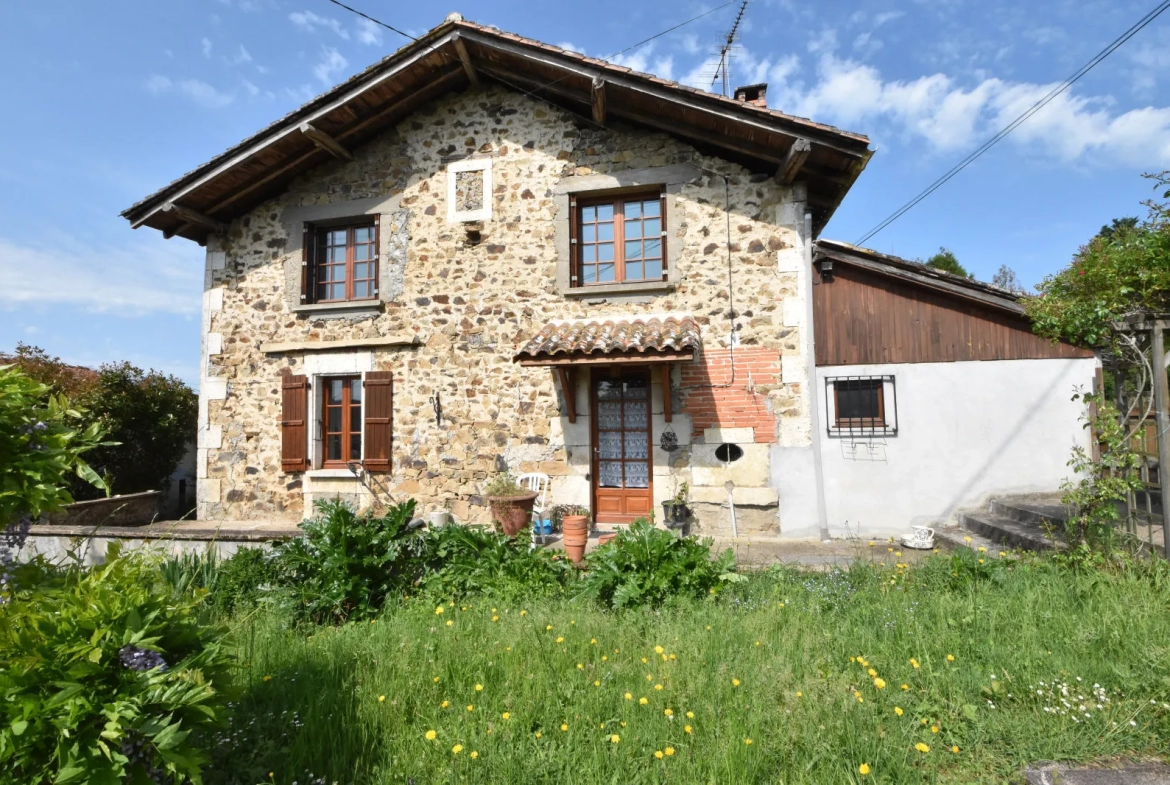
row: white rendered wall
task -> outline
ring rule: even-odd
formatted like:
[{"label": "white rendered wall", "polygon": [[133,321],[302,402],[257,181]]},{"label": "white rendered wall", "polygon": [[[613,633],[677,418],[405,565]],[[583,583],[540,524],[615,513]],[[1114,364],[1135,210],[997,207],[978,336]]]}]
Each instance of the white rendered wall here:
[{"label": "white rendered wall", "polygon": [[[936,525],[952,521],[957,510],[978,507],[992,494],[1056,491],[1071,472],[1066,465],[1073,445],[1089,446],[1089,434],[1082,426],[1083,402],[1070,400],[1076,388],[1091,392],[1097,360],[1089,358],[817,367],[818,392],[824,392],[825,377],[894,375],[896,386],[898,432],[896,436],[848,439],[828,436],[822,423],[820,434],[829,529],[832,536],[886,537],[901,534],[917,524]],[[773,473],[780,499],[783,536],[816,537],[816,520],[785,514],[785,498],[798,502],[808,495],[806,472]],[[819,400],[824,419],[824,395]]]}]

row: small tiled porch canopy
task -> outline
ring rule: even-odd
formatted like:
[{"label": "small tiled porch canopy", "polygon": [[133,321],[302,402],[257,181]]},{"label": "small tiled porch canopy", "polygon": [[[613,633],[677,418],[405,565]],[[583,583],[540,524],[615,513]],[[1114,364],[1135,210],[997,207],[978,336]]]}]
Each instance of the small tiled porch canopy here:
[{"label": "small tiled porch canopy", "polygon": [[546,366],[554,368],[565,395],[570,423],[576,421],[575,398],[573,392],[576,388],[575,369],[581,366],[636,364],[660,364],[666,400],[664,414],[667,422],[671,421],[670,400],[670,362],[693,361],[701,343],[700,328],[692,315],[681,314],[577,321],[557,320],[548,323],[516,353],[513,360],[523,366]]}]

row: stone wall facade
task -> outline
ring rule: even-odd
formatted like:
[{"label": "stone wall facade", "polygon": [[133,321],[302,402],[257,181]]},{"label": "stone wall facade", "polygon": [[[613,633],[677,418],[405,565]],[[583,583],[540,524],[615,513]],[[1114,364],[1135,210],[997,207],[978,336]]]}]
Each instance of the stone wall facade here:
[{"label": "stone wall facade", "polygon": [[[198,474],[198,514],[201,519],[301,518],[315,499],[339,496],[362,505],[416,498],[422,510],[450,509],[459,521],[488,522],[480,488],[500,468],[544,471],[553,477],[552,501],[589,503],[590,461],[588,373],[578,374],[576,423],[570,423],[552,370],[513,364],[515,350],[549,321],[691,312],[702,327],[703,350],[694,366],[673,368],[673,423],[665,423],[661,378],[653,375],[653,443],[669,428],[678,436],[679,450],[654,449],[654,496],[657,503],[688,482],[705,530],[724,526],[727,477],[746,504],[776,525],[776,496],[768,487],[768,443],[801,440],[809,428],[801,333],[805,299],[798,279],[803,250],[803,186],[786,187],[664,134],[618,126],[602,128],[574,115],[501,87],[448,94],[354,152],[354,160],[325,164],[294,182],[286,192],[232,223],[226,235],[209,242],[205,282]],[[673,269],[664,285],[584,294],[559,288],[557,243],[567,230],[567,186],[636,171],[652,180],[657,170],[671,175],[667,232]],[[281,372],[303,374],[388,370],[394,373],[392,473],[355,476],[343,470],[281,471]],[[380,303],[354,309],[300,304],[301,222],[373,213],[380,216]],[[471,158],[489,158],[490,199],[475,230],[449,216],[448,163]],[[710,453],[731,436],[761,453],[721,467]],[[724,381],[734,339],[737,374],[730,388],[699,390]],[[316,341],[366,341],[359,349],[323,351]],[[475,177],[460,180],[457,191],[464,200]],[[441,402],[442,424],[437,423],[434,400]]]}]

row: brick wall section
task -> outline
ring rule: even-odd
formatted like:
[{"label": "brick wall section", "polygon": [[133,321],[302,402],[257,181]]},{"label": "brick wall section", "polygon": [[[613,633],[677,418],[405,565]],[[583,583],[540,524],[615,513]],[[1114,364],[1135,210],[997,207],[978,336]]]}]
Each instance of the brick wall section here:
[{"label": "brick wall section", "polygon": [[754,428],[756,443],[771,443],[776,441],[776,418],[772,412],[767,393],[781,383],[781,353],[774,349],[753,347],[741,347],[734,350],[735,377],[732,386],[718,387],[732,382],[732,352],[725,349],[705,350],[696,362],[681,364],[681,379],[682,411],[691,415],[694,433],[699,436],[705,428]]}]

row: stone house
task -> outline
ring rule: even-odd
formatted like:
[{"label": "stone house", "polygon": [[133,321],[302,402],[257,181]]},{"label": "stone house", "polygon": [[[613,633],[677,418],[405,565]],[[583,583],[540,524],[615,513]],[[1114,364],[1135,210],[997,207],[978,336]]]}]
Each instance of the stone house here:
[{"label": "stone house", "polygon": [[[459,521],[488,522],[482,487],[500,469],[550,474],[554,501],[587,505],[601,523],[623,523],[649,513],[686,483],[699,530],[747,533],[821,533],[827,526],[823,470],[813,292],[825,279],[814,261],[814,241],[870,158],[868,138],[766,108],[764,84],[740,88],[734,98],[717,96],[451,16],[432,31],[123,212],[129,222],[206,245],[196,502],[200,519],[301,518],[317,499],[340,497],[362,505],[416,498],[423,509],[449,509]],[[1076,427],[1063,413],[1050,425],[1063,439]],[[1046,475],[1026,478],[1029,486],[1056,482]]]}]

